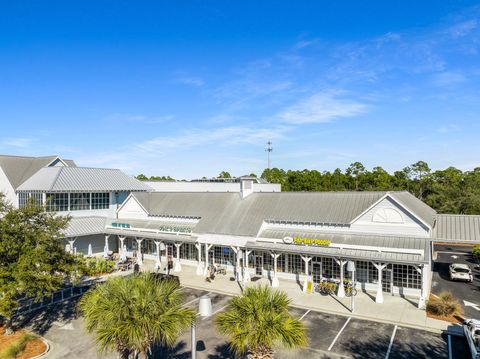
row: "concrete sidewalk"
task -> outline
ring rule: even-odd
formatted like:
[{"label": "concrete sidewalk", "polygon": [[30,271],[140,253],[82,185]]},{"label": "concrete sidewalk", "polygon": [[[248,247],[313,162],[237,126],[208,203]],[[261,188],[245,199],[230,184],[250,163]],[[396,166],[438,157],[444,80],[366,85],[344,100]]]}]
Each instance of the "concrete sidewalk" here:
[{"label": "concrete sidewalk", "polygon": [[[408,327],[421,329],[439,333],[453,326],[448,322],[428,318],[425,311],[417,308],[418,298],[408,298],[384,294],[384,304],[375,303],[375,293],[367,293],[359,291],[355,299],[355,310],[353,314],[350,310],[351,306],[351,298],[338,298],[334,296],[325,296],[318,293],[309,294],[303,293],[300,284],[294,281],[280,279],[280,290],[285,290],[292,301],[292,306],[351,317],[366,319]],[[231,272],[226,275],[217,275],[213,282],[205,282],[205,277],[196,274],[196,267],[186,265],[182,265],[182,271],[178,273],[171,272],[179,277],[182,285],[188,287],[231,295],[237,295],[241,293],[243,284],[233,280],[234,276]],[[247,285],[270,284],[268,278],[252,277],[252,281]],[[141,270],[153,270],[155,263],[145,260]]]}]

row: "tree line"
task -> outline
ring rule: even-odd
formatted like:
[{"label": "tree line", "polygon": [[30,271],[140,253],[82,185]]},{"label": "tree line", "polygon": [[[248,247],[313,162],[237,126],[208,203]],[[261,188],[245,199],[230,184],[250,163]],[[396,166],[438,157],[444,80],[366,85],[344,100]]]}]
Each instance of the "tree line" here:
[{"label": "tree line", "polygon": [[[429,205],[440,213],[467,214],[480,214],[480,166],[471,171],[463,171],[453,167],[442,170],[432,170],[426,162],[419,161],[391,174],[378,165],[369,171],[361,162],[355,162],[343,171],[339,167],[333,171],[303,170],[286,170],[278,168],[265,169],[260,177],[272,183],[280,183],[283,191],[399,191],[404,190],[408,191]],[[230,172],[222,171],[218,178],[231,178]],[[164,179],[173,180],[170,176],[153,176],[149,179]],[[138,179],[146,180],[147,176],[139,175]],[[256,176],[253,172],[250,176]]]}]

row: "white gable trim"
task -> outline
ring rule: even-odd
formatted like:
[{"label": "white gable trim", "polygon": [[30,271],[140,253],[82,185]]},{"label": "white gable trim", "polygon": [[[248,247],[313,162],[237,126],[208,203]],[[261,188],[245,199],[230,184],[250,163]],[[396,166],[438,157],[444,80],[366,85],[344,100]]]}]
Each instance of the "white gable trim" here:
[{"label": "white gable trim", "polygon": [[69,167],[67,163],[64,160],[57,156],[56,158],[51,161],[51,162],[46,165],[46,167],[50,167],[53,163],[57,161],[57,160],[63,163],[65,167]]},{"label": "white gable trim", "polygon": [[120,211],[127,203],[129,201],[132,199],[138,204],[147,216],[149,216],[149,214],[148,212],[142,204],[134,197],[133,193],[130,193],[126,199],[124,201],[119,207],[116,211],[117,216],[118,218],[118,214]]},{"label": "white gable trim", "polygon": [[398,205],[403,209],[406,211],[431,231],[432,229],[431,225],[427,223],[402,203],[391,195],[390,193],[387,193],[378,200],[350,222],[350,225],[354,223],[369,211],[378,205],[379,203],[388,198]]}]

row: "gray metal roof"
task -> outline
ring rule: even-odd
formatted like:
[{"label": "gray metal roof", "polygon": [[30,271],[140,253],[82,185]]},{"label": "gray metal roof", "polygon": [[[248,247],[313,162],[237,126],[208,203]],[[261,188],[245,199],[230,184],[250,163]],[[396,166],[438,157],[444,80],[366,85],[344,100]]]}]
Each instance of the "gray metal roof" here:
[{"label": "gray metal roof", "polygon": [[195,243],[198,237],[193,236],[171,233],[156,233],[144,231],[140,231],[123,228],[105,228],[103,233],[116,235],[130,237],[157,239],[164,241],[169,241],[173,242],[180,241],[190,243]]},{"label": "gray metal roof", "polygon": [[147,191],[152,189],[149,186],[117,169],[92,168],[82,167],[44,167],[18,187],[17,191],[65,192],[86,191]]},{"label": "gray metal roof", "polygon": [[480,215],[465,215],[443,214],[436,215],[436,224],[433,233],[433,239],[438,240],[446,240],[472,242],[480,242]]},{"label": "gray metal roof", "polygon": [[398,192],[389,192],[390,195],[401,204],[406,207],[431,227],[434,225],[435,216],[437,213],[435,210],[422,201],[417,198],[407,191],[400,191]]},{"label": "gray metal roof", "polygon": [[372,251],[360,249],[345,249],[330,247],[312,246],[292,245],[268,242],[252,241],[248,241],[245,246],[246,248],[256,250],[267,250],[281,252],[295,253],[313,256],[321,256],[347,258],[352,259],[374,261],[400,263],[415,263],[422,264],[429,262],[421,254],[410,254],[390,252],[386,252]]},{"label": "gray metal roof", "polygon": [[106,217],[94,216],[89,216],[87,217],[72,217],[69,222],[68,227],[62,233],[67,237],[73,237],[84,236],[88,235],[101,234],[105,233],[105,226],[107,219]]},{"label": "gray metal roof", "polygon": [[[42,168],[48,165],[59,156],[32,157],[0,155],[0,165],[14,189],[17,189],[18,187]],[[75,166],[75,163],[71,160],[62,160],[69,166]]]},{"label": "gray metal roof", "polygon": [[430,247],[430,238],[409,237],[397,236],[368,235],[360,234],[348,234],[302,230],[276,229],[264,229],[259,235],[260,238],[282,239],[286,237],[302,237],[318,239],[326,239],[332,241],[330,243],[363,246],[380,247],[410,250],[423,250],[424,252],[428,252]]},{"label": "gray metal roof", "polygon": [[[175,193],[156,192],[133,194],[151,216],[190,217],[201,218],[195,229],[195,233],[209,233],[252,236],[256,236],[263,221],[310,223],[347,225],[389,192],[290,192],[268,193],[254,193],[243,199],[236,193]],[[402,195],[403,201],[411,195],[410,204],[418,200],[410,194]],[[423,212],[423,206],[411,206],[412,211],[419,207]],[[391,192],[392,196],[399,192]]]}]

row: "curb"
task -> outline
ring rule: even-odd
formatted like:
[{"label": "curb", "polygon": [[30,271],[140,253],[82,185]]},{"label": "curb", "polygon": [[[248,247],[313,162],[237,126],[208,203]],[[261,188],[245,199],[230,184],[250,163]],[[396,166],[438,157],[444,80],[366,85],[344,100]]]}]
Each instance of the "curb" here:
[{"label": "curb", "polygon": [[[313,308],[296,304],[292,304],[291,307],[302,309],[315,311],[323,313],[332,314],[341,316],[345,317],[349,317],[382,323],[396,325],[403,327],[422,330],[438,334],[445,333],[449,334],[449,331],[431,327],[424,326],[405,323],[401,323],[393,321],[379,319],[353,313],[346,313],[335,311],[328,311],[323,309],[317,308]],[[216,293],[223,294],[230,296],[235,296],[238,294],[233,294],[230,292],[214,289],[209,290],[209,288],[202,287],[191,285],[181,284],[185,287],[191,288],[204,291],[208,291]],[[457,334],[451,334],[454,335],[459,335]]]},{"label": "curb", "polygon": [[44,338],[40,336],[37,337],[46,345],[46,349],[43,353],[38,355],[34,357],[28,358],[31,359],[35,359],[40,358],[46,355],[50,352],[51,347],[49,342]]}]

